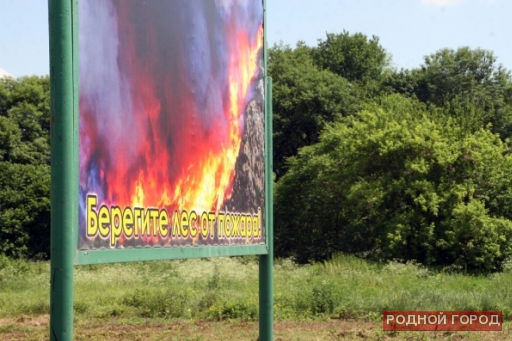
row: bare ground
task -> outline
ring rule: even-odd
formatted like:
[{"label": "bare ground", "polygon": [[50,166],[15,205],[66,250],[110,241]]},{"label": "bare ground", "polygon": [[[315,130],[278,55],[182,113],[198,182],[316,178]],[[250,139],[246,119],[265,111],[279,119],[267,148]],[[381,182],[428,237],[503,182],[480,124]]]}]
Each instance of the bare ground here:
[{"label": "bare ground", "polygon": [[[214,341],[236,340],[245,341],[258,341],[258,322],[228,321],[221,322],[199,321],[174,321],[158,319],[80,319],[75,321],[74,330],[75,340],[139,340]],[[382,332],[380,323],[356,321],[332,320],[328,321],[294,322],[276,322],[274,328],[275,341],[290,341],[381,340],[397,341],[408,340],[478,340],[491,341],[512,340],[512,326],[506,323],[502,332]],[[49,315],[43,315],[36,317],[25,316],[9,319],[0,319],[0,340],[4,341],[17,340],[49,340]]]}]

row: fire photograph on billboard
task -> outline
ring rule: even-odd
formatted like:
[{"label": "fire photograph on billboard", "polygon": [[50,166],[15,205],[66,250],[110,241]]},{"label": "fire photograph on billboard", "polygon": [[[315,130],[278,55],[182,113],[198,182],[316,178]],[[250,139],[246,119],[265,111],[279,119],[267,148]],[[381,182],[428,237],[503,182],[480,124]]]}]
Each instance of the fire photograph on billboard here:
[{"label": "fire photograph on billboard", "polygon": [[265,244],[265,172],[264,13],[262,0],[182,0],[160,1],[120,0],[79,0],[78,5],[78,83],[79,105],[79,209],[78,250],[86,250],[158,247],[257,245]]}]

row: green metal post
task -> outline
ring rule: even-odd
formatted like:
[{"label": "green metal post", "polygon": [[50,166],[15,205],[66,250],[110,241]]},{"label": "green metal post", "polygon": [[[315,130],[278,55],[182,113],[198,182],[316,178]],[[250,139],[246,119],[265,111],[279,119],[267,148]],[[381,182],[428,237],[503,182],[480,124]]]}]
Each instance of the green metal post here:
[{"label": "green metal post", "polygon": [[273,159],[272,140],[272,79],[268,76],[266,84],[266,91],[265,95],[266,99],[266,142],[266,169],[268,173],[266,177],[266,190],[267,194],[266,199],[266,238],[268,249],[268,255],[260,255],[259,262],[259,329],[260,341],[273,341],[273,258],[274,254],[273,249],[273,174],[272,157]]},{"label": "green metal post", "polygon": [[259,256],[259,341],[273,341],[273,258],[274,254],[273,249],[273,169],[272,126],[273,122],[272,117],[272,79],[267,74],[267,67],[268,51],[266,38],[267,26],[267,13],[266,0],[263,0],[264,14],[264,64],[265,86],[265,171],[265,203],[266,239],[268,250],[268,254]]},{"label": "green metal post", "polygon": [[73,0],[48,0],[49,18],[51,105],[51,282],[50,305],[50,341],[71,341],[73,337],[73,259],[76,248],[76,223],[78,204],[76,199],[78,184],[75,144],[75,84],[73,46]]}]

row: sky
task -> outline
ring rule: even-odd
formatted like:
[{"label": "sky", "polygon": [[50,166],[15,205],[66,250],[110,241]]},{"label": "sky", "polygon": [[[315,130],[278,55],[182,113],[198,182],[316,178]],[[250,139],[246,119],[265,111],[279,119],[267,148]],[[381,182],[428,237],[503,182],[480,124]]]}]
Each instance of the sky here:
[{"label": "sky", "polygon": [[[456,49],[465,46],[493,51],[498,58],[497,62],[512,71],[512,0],[267,0],[267,41],[270,46],[281,43],[294,47],[300,39],[310,46],[316,46],[319,39],[325,39],[327,33],[340,33],[345,30],[351,33],[360,32],[370,37],[374,35],[380,38],[380,43],[392,57],[393,67],[410,69],[419,67],[423,63],[424,57],[444,48]],[[0,77],[5,74],[17,77],[28,75],[45,75],[49,73],[48,23],[47,0],[0,0]]]}]

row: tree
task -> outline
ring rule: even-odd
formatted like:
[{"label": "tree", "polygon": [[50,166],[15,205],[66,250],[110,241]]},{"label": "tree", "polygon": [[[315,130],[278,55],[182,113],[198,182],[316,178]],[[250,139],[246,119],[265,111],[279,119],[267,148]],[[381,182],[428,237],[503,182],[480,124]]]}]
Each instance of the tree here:
[{"label": "tree", "polygon": [[327,122],[331,122],[356,110],[358,105],[357,95],[353,93],[345,79],[327,70],[322,70],[315,66],[311,55],[313,50],[300,42],[295,49],[283,45],[275,46],[269,50],[269,74],[273,77],[274,161],[274,171],[279,179],[286,171],[286,158],[295,155],[300,147],[314,143],[318,141],[318,134]]},{"label": "tree", "polygon": [[[491,123],[493,132],[499,133],[502,139],[512,137],[512,106],[511,77],[510,72],[497,64],[497,60],[492,52],[480,49],[471,49],[467,47],[463,47],[456,50],[444,49],[425,57],[424,64],[418,69],[410,71],[400,71],[388,78],[386,83],[396,92],[406,95],[413,95],[426,104],[447,110],[452,116],[470,120],[475,129],[479,129],[486,124]],[[468,111],[472,113],[472,117],[460,117],[460,114],[467,115]]]},{"label": "tree", "polygon": [[397,95],[381,98],[378,104],[367,105],[365,109],[341,122],[332,123],[321,133],[319,143],[301,149],[297,157],[291,158],[289,171],[277,182],[275,201],[276,253],[282,256],[294,256],[301,262],[324,259],[336,251],[364,254],[381,259],[415,260],[424,264],[436,266],[457,265],[471,271],[495,271],[500,269],[504,260],[512,254],[512,180],[507,174],[512,164],[512,159],[507,147],[498,136],[483,128],[471,133],[463,131],[452,117],[433,117],[423,104]]},{"label": "tree", "polygon": [[50,221],[50,144],[49,77],[24,77],[18,79],[6,78],[0,79],[0,175],[0,243],[0,253],[16,257],[45,258],[49,257]]},{"label": "tree", "polygon": [[47,259],[50,255],[50,167],[46,165],[31,165],[0,162],[0,209],[0,254],[15,257]]},{"label": "tree", "polygon": [[49,77],[24,77],[19,79],[5,78],[0,79],[0,133],[0,157],[5,161],[27,164],[50,164],[50,112]]},{"label": "tree", "polygon": [[340,34],[328,33],[325,40],[319,40],[318,46],[314,53],[314,58],[317,65],[343,77],[350,82],[359,82],[365,84],[372,82],[381,80],[386,69],[389,65],[390,58],[385,50],[379,43],[379,39],[376,35],[369,39],[367,36],[361,33],[356,33],[352,35],[347,31],[344,31]]}]

